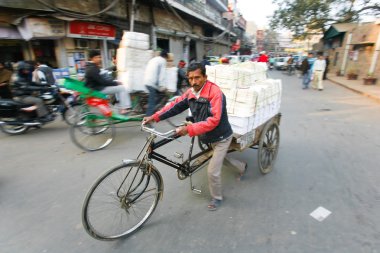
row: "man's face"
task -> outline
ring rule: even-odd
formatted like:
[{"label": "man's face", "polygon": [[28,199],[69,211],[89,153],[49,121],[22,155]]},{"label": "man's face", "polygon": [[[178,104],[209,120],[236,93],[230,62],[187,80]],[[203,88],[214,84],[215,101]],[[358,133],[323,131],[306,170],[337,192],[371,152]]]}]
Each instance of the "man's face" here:
[{"label": "man's face", "polygon": [[101,65],[102,59],[100,55],[98,55],[91,58],[92,63],[93,62],[97,65],[99,65],[97,66]]},{"label": "man's face", "polygon": [[188,74],[188,80],[190,84],[194,90],[196,92],[200,91],[207,79],[207,76],[202,74],[201,71],[201,69],[197,69],[194,71],[189,71]]}]

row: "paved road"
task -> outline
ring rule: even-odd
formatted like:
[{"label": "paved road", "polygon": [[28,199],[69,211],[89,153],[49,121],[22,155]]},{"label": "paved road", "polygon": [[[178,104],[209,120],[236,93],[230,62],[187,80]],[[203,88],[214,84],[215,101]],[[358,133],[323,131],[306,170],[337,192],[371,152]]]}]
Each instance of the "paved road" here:
[{"label": "paved road", "polygon": [[[265,176],[260,175],[256,162],[256,150],[230,154],[249,163],[249,171],[244,181],[235,181],[236,171],[227,164],[223,172],[225,200],[222,207],[215,212],[206,211],[208,194],[205,171],[199,172],[194,179],[195,184],[204,191],[201,195],[195,195],[189,189],[189,182],[177,180],[175,170],[163,165],[158,165],[165,182],[164,197],[152,217],[142,229],[127,239],[111,242],[96,241],[88,236],[81,226],[81,206],[86,193],[94,180],[105,170],[119,164],[122,159],[135,157],[146,135],[136,127],[118,128],[117,141],[105,150],[91,153],[82,152],[69,141],[66,124],[57,121],[39,130],[33,130],[22,136],[6,136],[0,132],[0,253],[45,252],[63,253],[106,252],[179,252],[188,253],[192,252],[327,253],[380,253],[380,155],[380,105],[332,83],[325,82],[325,91],[301,90],[300,79],[273,71],[270,76],[283,79],[283,89],[281,136],[281,146],[274,171]],[[308,215],[320,205],[333,213],[321,222]],[[167,147],[163,152],[169,155],[186,148],[188,139]],[[163,129],[169,128],[164,124]]]}]

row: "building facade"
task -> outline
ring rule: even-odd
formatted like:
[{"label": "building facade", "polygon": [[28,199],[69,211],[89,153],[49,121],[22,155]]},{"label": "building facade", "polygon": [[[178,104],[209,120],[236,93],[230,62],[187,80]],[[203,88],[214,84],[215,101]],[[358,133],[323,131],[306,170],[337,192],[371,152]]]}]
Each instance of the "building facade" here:
[{"label": "building facade", "polygon": [[241,27],[237,27],[232,20],[224,18],[228,12],[232,12],[228,7],[228,0],[167,0],[163,1],[145,0],[112,0],[102,1],[98,0],[78,1],[71,1],[67,0],[47,2],[43,4],[39,1],[8,0],[0,2],[0,60],[16,62],[22,60],[33,60],[40,57],[54,67],[69,67],[80,73],[83,69],[87,54],[89,49],[100,49],[102,53],[104,66],[109,66],[111,58],[115,53],[124,31],[132,31],[150,34],[150,48],[154,50],[159,49],[165,49],[174,54],[174,61],[194,59],[200,61],[204,55],[219,55],[228,53],[232,45],[245,30]]},{"label": "building facade", "polygon": [[379,53],[380,49],[380,20],[376,22],[362,23],[336,24],[332,25],[325,33],[323,39],[323,47],[325,55],[329,55],[330,62],[329,71],[334,74],[341,75],[356,74],[360,79],[369,75],[380,78],[380,57]]}]

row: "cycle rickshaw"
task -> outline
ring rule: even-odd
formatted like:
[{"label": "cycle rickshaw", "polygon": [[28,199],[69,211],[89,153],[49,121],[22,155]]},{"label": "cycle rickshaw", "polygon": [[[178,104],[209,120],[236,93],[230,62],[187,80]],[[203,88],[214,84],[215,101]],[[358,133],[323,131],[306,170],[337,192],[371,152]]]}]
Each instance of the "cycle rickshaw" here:
[{"label": "cycle rickshaw", "polygon": [[[155,151],[178,138],[173,130],[163,133],[142,125],[141,129],[150,134],[144,146],[136,159],[126,159],[119,165],[105,173],[97,179],[87,194],[82,209],[82,222],[89,235],[96,239],[103,240],[114,240],[131,234],[141,227],[153,213],[159,201],[163,196],[164,182],[159,170],[153,163],[154,159],[177,170],[177,175],[180,180],[190,178],[191,191],[200,192],[192,185],[191,176],[200,169],[211,157],[211,147],[202,145],[199,153],[193,154],[193,149],[196,138],[192,136],[188,155],[182,163],[171,160]],[[272,170],[278,151],[280,138],[279,126],[281,117],[280,112],[247,134],[254,135],[248,144],[242,147],[241,142],[248,136],[234,137],[228,152],[243,151],[249,148],[258,149],[258,163],[261,173],[266,174]],[[163,139],[155,142],[156,137],[160,137]],[[201,161],[197,158],[206,157]]]},{"label": "cycle rickshaw", "polygon": [[[103,149],[111,144],[116,134],[116,124],[130,122],[142,121],[148,101],[147,94],[140,92],[136,92],[132,94],[132,113],[128,115],[123,115],[113,112],[108,96],[101,92],[86,87],[83,82],[70,78],[65,78],[64,84],[65,88],[78,92],[83,102],[83,106],[76,108],[75,123],[70,126],[70,137],[74,144],[85,151],[95,151]],[[163,92],[156,106],[157,111],[167,103],[175,99],[175,98]],[[168,123],[174,126],[169,120]]]}]

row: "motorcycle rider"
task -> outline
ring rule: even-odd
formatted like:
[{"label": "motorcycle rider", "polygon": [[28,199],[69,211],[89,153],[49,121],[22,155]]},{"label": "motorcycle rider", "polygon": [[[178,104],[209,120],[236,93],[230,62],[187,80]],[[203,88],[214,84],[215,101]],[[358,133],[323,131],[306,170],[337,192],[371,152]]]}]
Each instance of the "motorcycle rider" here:
[{"label": "motorcycle rider", "polygon": [[46,62],[40,59],[37,59],[36,62],[36,68],[34,72],[33,73],[33,77],[32,81],[38,84],[42,85],[46,85],[50,86],[54,85],[56,81],[54,76],[53,74],[53,70],[52,68],[48,66]]},{"label": "motorcycle rider", "polygon": [[34,109],[32,106],[31,110],[35,109],[38,117],[38,120],[42,122],[46,122],[54,120],[54,116],[50,115],[42,99],[35,96],[38,94],[46,88],[39,86],[32,82],[32,72],[34,71],[33,62],[27,61],[22,61],[18,63],[17,70],[17,78],[14,84],[13,89],[14,100],[19,101],[23,103],[32,104],[36,107]]}]

